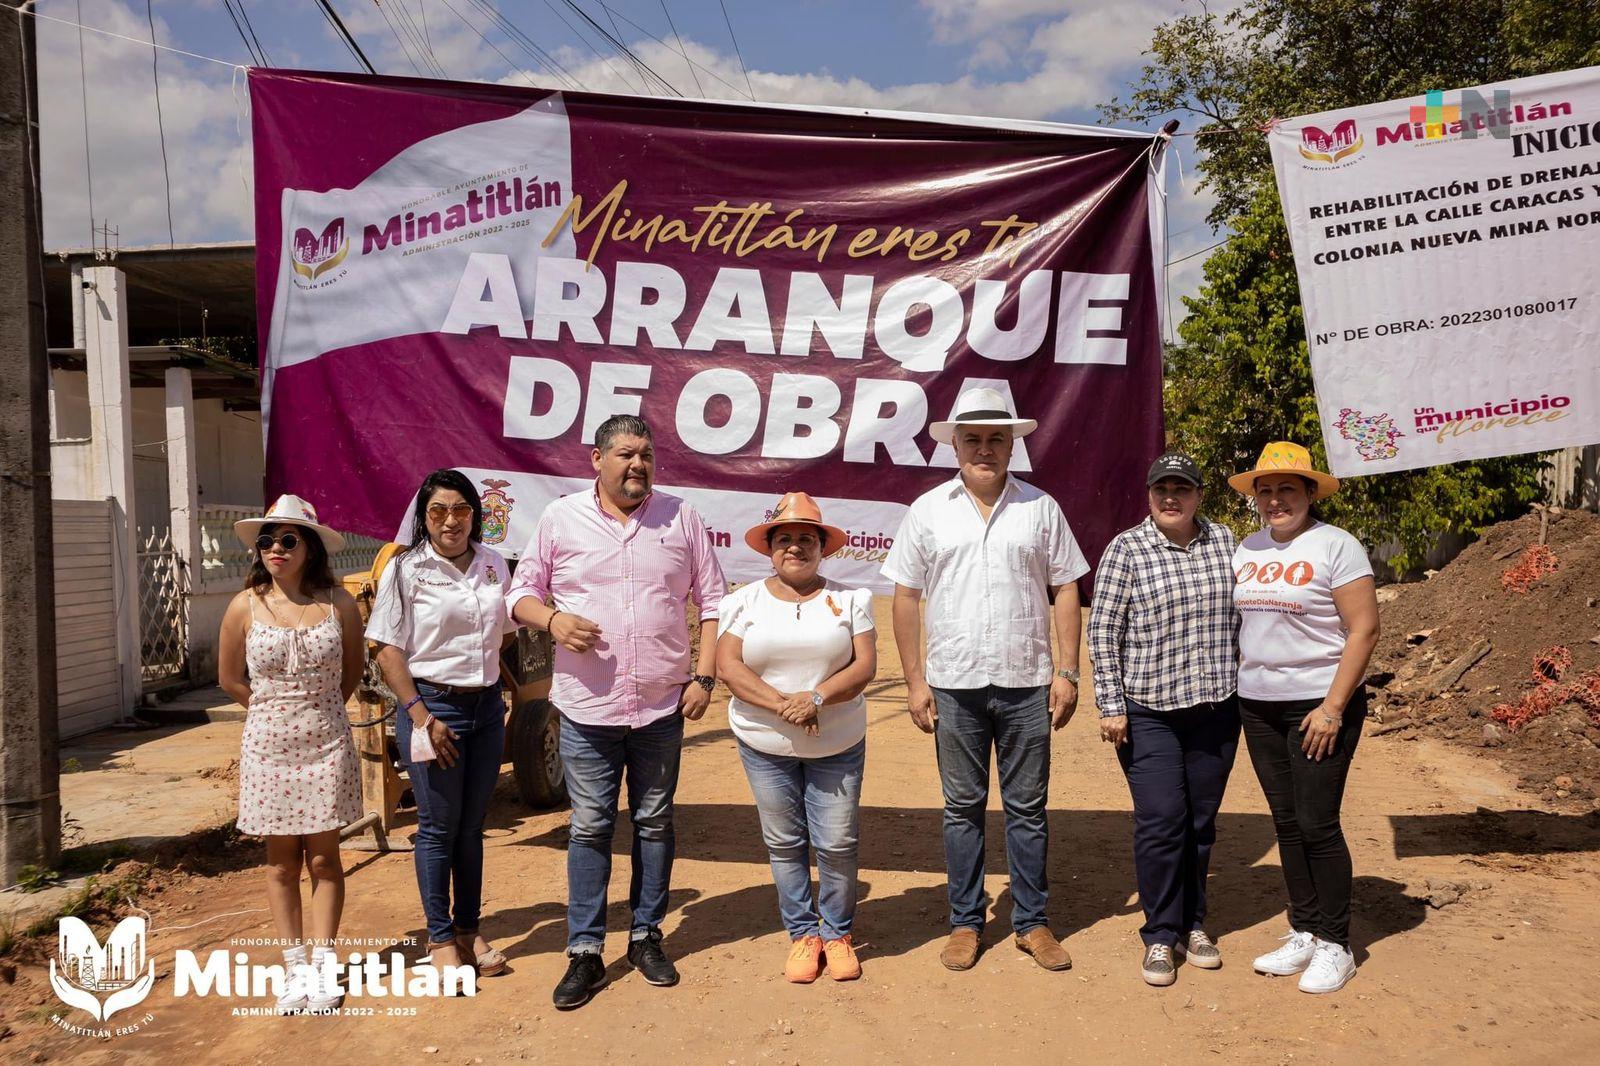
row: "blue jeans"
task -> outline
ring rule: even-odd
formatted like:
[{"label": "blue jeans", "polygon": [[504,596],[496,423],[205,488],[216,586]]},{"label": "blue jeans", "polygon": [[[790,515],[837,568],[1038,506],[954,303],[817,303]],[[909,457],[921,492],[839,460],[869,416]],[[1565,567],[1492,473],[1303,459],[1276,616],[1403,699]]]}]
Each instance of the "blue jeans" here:
[{"label": "blue jeans", "polygon": [[420,680],[416,686],[426,709],[456,733],[457,762],[445,769],[436,761],[412,763],[409,759],[412,724],[408,713],[398,715],[396,739],[401,756],[405,759],[418,811],[418,829],[414,842],[414,861],[430,942],[441,943],[451,940],[457,932],[472,933],[479,929],[483,873],[483,827],[490,799],[499,776],[504,746],[504,705],[498,683],[478,693],[448,695]]},{"label": "blue jeans", "polygon": [[1232,695],[1225,700],[1163,712],[1127,700],[1127,742],[1116,751],[1128,782],[1134,806],[1133,844],[1137,885],[1145,921],[1140,933],[1144,944],[1186,945],[1189,932],[1203,927],[1207,911],[1206,884],[1218,813],[1240,740],[1240,719],[1237,700]]},{"label": "blue jeans", "polygon": [[675,848],[672,802],[678,780],[684,719],[676,712],[640,728],[578,724],[563,716],[560,723],[560,746],[571,807],[567,860],[569,899],[567,914],[569,954],[600,951],[603,945],[613,838],[622,783],[626,777],[631,822],[633,827],[630,940],[638,940],[657,933],[666,913]]},{"label": "blue jeans", "polygon": [[[865,739],[843,752],[818,759],[765,754],[739,741],[738,749],[756,803],[778,895],[781,920],[791,939],[817,934],[830,941],[850,934],[856,907],[860,796],[865,756]],[[813,897],[810,870],[810,850],[816,853],[819,882],[817,897]]]},{"label": "blue jeans", "polygon": [[1013,908],[1011,923],[1017,935],[1047,924],[1048,887],[1046,873],[1048,834],[1046,810],[1050,762],[1050,727],[1047,686],[1024,688],[987,687],[975,689],[932,689],[937,713],[936,746],[944,800],[943,830],[952,928],[983,929],[988,901],[983,890],[985,858],[985,810],[988,798],[990,753],[993,749],[999,770]]}]

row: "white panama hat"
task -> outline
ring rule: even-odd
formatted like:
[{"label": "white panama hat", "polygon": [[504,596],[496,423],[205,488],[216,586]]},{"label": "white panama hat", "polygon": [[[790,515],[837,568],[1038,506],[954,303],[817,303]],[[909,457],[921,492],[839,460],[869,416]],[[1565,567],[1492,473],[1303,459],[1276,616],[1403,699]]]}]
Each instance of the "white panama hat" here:
[{"label": "white panama hat", "polygon": [[262,528],[269,525],[288,524],[301,526],[316,532],[329,556],[339,551],[344,545],[344,537],[329,527],[318,522],[314,507],[302,498],[289,493],[279,497],[263,517],[240,520],[234,523],[235,533],[247,547],[253,548],[255,540]]},{"label": "white panama hat", "polygon": [[931,423],[927,431],[939,443],[952,444],[956,425],[1011,426],[1014,430],[1014,436],[1018,438],[1026,436],[1037,428],[1036,420],[1018,418],[1008,410],[1004,398],[998,390],[986,387],[977,387],[960,394],[952,419]]}]

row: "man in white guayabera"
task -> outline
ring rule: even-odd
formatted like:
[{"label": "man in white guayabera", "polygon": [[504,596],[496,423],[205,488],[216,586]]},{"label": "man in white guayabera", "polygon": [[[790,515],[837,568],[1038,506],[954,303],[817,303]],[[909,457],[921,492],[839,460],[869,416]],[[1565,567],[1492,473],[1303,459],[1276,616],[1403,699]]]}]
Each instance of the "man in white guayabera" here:
[{"label": "man in white guayabera", "polygon": [[[1017,947],[1050,971],[1070,968],[1070,957],[1046,925],[1047,798],[1051,728],[1063,728],[1076,710],[1081,606],[1075,583],[1089,568],[1056,500],[1007,473],[1015,440],[1035,430],[1035,420],[1016,418],[995,389],[975,387],[961,394],[952,420],[930,425],[931,436],[954,447],[960,474],[916,499],[904,519],[881,572],[894,583],[893,625],[907,682],[909,711],[918,728],[934,734],[944,800],[943,828],[952,932],[940,959],[949,970],[969,970],[977,961],[988,902],[983,889],[985,830],[991,749],[998,760]],[[928,638],[924,663],[919,603],[925,597]],[[1057,657],[1051,660],[1051,619],[1055,621]]]}]

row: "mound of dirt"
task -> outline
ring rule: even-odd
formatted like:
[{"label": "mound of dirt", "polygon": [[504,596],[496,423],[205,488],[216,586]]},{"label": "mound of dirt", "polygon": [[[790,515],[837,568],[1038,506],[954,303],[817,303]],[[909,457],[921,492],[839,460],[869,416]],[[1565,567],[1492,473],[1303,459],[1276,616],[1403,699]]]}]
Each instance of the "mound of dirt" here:
[{"label": "mound of dirt", "polygon": [[1404,740],[1425,733],[1479,749],[1519,775],[1523,788],[1560,807],[1600,807],[1600,687],[1589,693],[1576,687],[1586,679],[1600,685],[1600,516],[1585,512],[1551,512],[1545,540],[1555,566],[1539,551],[1540,517],[1536,514],[1495,525],[1428,581],[1380,589],[1382,636],[1367,679],[1381,724],[1373,731]]}]

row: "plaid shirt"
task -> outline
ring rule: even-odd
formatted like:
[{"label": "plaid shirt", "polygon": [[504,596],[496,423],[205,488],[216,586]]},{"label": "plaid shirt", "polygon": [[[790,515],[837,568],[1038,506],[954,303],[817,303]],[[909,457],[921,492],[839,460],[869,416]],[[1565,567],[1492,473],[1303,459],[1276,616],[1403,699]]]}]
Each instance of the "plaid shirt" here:
[{"label": "plaid shirt", "polygon": [[1125,714],[1128,698],[1155,711],[1169,711],[1224,699],[1237,689],[1239,616],[1233,605],[1235,536],[1227,527],[1198,518],[1199,534],[1185,549],[1163,535],[1150,517],[1142,523],[1117,535],[1106,548],[1098,568],[1088,633],[1096,698],[1101,717]]}]

